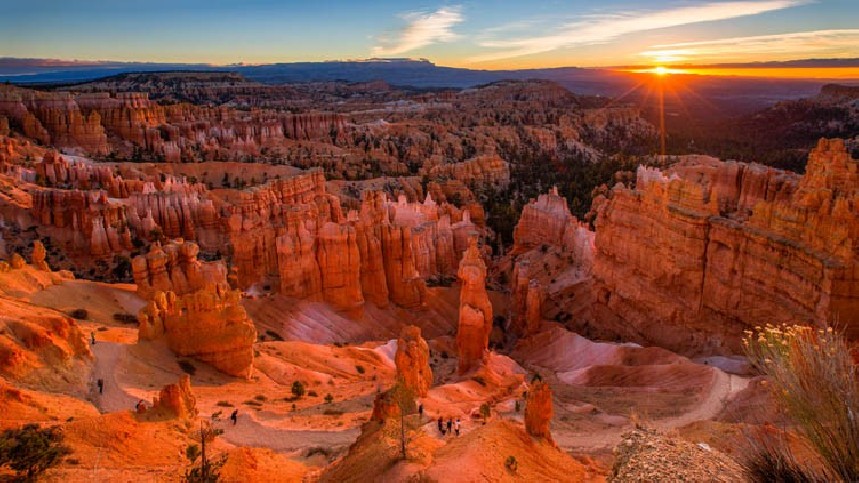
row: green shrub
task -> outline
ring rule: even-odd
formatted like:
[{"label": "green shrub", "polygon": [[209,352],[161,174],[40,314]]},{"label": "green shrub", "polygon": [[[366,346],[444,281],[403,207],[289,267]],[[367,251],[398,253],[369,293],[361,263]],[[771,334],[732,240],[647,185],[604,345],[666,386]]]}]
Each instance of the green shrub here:
[{"label": "green shrub", "polygon": [[82,308],[78,308],[73,310],[69,312],[69,316],[75,319],[82,320],[87,319],[88,317],[88,312],[87,310]]},{"label": "green shrub", "polygon": [[71,453],[71,449],[63,444],[63,434],[59,427],[42,428],[37,424],[27,424],[19,429],[6,429],[0,435],[0,467],[7,466],[28,480],[32,480],[47,469],[58,464],[63,457]]},{"label": "green shrub", "polygon": [[181,370],[191,376],[195,375],[197,370],[193,363],[188,360],[182,359],[177,362]]},{"label": "green shrub", "polygon": [[297,380],[292,383],[291,391],[295,398],[301,398],[305,393],[304,384],[300,381]]}]

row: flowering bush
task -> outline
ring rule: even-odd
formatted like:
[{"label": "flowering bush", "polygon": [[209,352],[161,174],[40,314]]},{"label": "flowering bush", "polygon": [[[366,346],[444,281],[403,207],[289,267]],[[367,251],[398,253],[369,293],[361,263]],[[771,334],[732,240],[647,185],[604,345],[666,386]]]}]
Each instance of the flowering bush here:
[{"label": "flowering bush", "polygon": [[750,359],[771,381],[776,398],[783,404],[787,413],[796,424],[799,432],[819,454],[830,472],[846,481],[859,481],[859,390],[856,365],[843,335],[829,327],[820,329],[802,326],[768,326],[763,328],[757,327],[756,333],[747,330],[744,340],[744,347]]}]

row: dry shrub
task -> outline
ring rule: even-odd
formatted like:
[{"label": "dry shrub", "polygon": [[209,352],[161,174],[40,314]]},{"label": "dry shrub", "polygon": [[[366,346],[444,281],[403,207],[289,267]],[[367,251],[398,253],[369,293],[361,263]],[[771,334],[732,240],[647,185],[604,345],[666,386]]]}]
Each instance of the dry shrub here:
[{"label": "dry shrub", "polygon": [[[767,326],[755,335],[747,331],[744,346],[752,362],[770,378],[775,395],[796,425],[799,432],[819,455],[828,472],[845,481],[859,481],[859,390],[855,364],[843,335],[830,327],[819,329],[801,326]],[[768,454],[767,458],[775,463],[788,457],[772,453],[789,451],[783,445],[757,444],[758,449]],[[811,476],[813,470],[806,468]]]}]

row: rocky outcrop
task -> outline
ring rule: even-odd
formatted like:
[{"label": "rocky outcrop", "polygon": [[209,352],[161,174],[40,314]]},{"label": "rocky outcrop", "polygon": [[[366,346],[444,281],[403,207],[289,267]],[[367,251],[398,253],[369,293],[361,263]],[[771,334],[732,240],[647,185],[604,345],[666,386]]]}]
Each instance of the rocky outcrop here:
[{"label": "rocky outcrop", "polygon": [[221,285],[226,284],[227,269],[221,261],[211,262],[203,262],[197,259],[199,248],[197,244],[177,239],[163,246],[154,243],[148,254],[135,257],[132,262],[132,271],[139,295],[144,298],[151,298],[158,292],[165,292],[169,291],[179,296],[199,291],[208,285]]},{"label": "rocky outcrop", "polygon": [[841,140],[822,140],[809,156],[806,174],[800,177],[760,166],[696,159],[673,167],[666,173],[640,167],[635,191],[618,187],[597,218],[594,284],[593,324],[607,333],[685,353],[740,353],[742,330],[768,323],[810,324],[841,320],[852,337],[858,335],[854,321],[859,314],[856,242],[859,237],[859,162],[852,160]]},{"label": "rocky outcrop", "polygon": [[184,419],[194,418],[197,414],[196,399],[191,390],[190,376],[186,374],[182,374],[178,383],[165,385],[158,395],[154,398],[152,408],[146,412],[151,415]]},{"label": "rocky outcrop", "polygon": [[433,381],[432,371],[429,362],[429,347],[426,341],[421,337],[421,328],[410,325],[403,328],[397,343],[397,350],[395,356],[395,362],[398,376],[406,387],[418,397],[426,397]]},{"label": "rocky outcrop", "polygon": [[240,303],[240,292],[229,290],[226,285],[208,286],[203,289],[180,297],[171,292],[157,292],[147,306],[142,309],[139,315],[139,341],[162,340],[178,355],[197,358],[230,375],[249,378],[253,369],[253,345],[257,337],[256,329]]},{"label": "rocky outcrop", "polygon": [[546,297],[546,291],[537,278],[531,278],[531,267],[530,260],[518,260],[514,268],[511,286],[511,296],[509,329],[519,337],[524,337],[538,332],[542,323],[542,311],[543,303]]},{"label": "rocky outcrop", "polygon": [[333,223],[326,223],[320,231],[317,241],[317,260],[320,271],[321,286],[324,299],[338,307],[346,309],[360,309],[364,302],[360,281],[360,258],[355,228],[348,225],[340,225]]},{"label": "rocky outcrop", "polygon": [[401,412],[401,410],[390,391],[376,393],[373,404],[373,409],[371,415],[371,421],[375,421],[383,423],[390,419],[399,419]]},{"label": "rocky outcrop", "polygon": [[549,385],[541,380],[536,380],[531,383],[529,388],[525,405],[524,417],[526,430],[528,434],[536,438],[543,439],[554,445],[550,430],[550,424],[553,414],[552,394]]},{"label": "rocky outcrop", "polygon": [[429,170],[429,174],[434,177],[450,177],[469,185],[474,184],[487,187],[503,189],[509,185],[510,179],[510,171],[508,163],[496,155],[472,158],[459,163],[434,166]]},{"label": "rocky outcrop", "polygon": [[609,481],[705,481],[725,483],[746,480],[746,474],[740,465],[729,456],[703,443],[694,444],[682,438],[663,435],[652,430],[639,429],[623,434],[622,441],[613,451],[615,461]]},{"label": "rocky outcrop", "polygon": [[486,291],[486,266],[478,249],[476,236],[471,236],[469,240],[469,245],[460,263],[457,275],[461,284],[459,322],[456,339],[459,358],[459,373],[463,374],[479,366],[484,360],[486,353],[493,320],[493,310]]},{"label": "rocky outcrop", "polygon": [[32,265],[38,270],[50,272],[51,270],[46,261],[45,262],[46,252],[44,245],[39,241],[35,241],[34,245],[32,257]]},{"label": "rocky outcrop", "polygon": [[514,231],[514,241],[513,254],[519,254],[545,245],[561,247],[564,252],[572,254],[576,263],[586,267],[590,265],[591,250],[593,243],[593,235],[584,224],[577,221],[568,208],[566,200],[558,194],[557,188],[553,188],[546,194],[540,195],[537,200],[533,200],[525,206]]}]

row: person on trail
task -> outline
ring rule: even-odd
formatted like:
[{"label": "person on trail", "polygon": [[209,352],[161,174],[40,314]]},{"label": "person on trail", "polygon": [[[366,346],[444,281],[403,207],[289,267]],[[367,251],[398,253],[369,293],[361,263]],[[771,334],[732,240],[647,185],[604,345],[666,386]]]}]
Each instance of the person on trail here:
[{"label": "person on trail", "polygon": [[97,385],[99,392],[99,394],[103,394],[103,391],[104,383],[102,379],[98,379],[97,381]]},{"label": "person on trail", "polygon": [[237,417],[238,409],[236,409],[231,413],[230,418],[231,422],[232,421],[235,426],[237,422]]},{"label": "person on trail", "polygon": [[91,332],[91,344],[94,345],[95,345],[96,341],[94,332]]},{"label": "person on trail", "polygon": [[452,418],[449,417],[449,418],[446,424],[447,433],[452,433],[452,429],[453,423]]},{"label": "person on trail", "polygon": [[422,421],[423,411],[424,409],[422,404],[419,404],[418,410],[419,414],[419,420]]},{"label": "person on trail", "polygon": [[461,427],[461,422],[459,417],[458,417],[455,422],[454,427],[455,435],[458,437],[460,435]]},{"label": "person on trail", "polygon": [[443,420],[442,416],[439,416],[437,422],[438,429],[442,436],[444,436],[445,432]]}]

